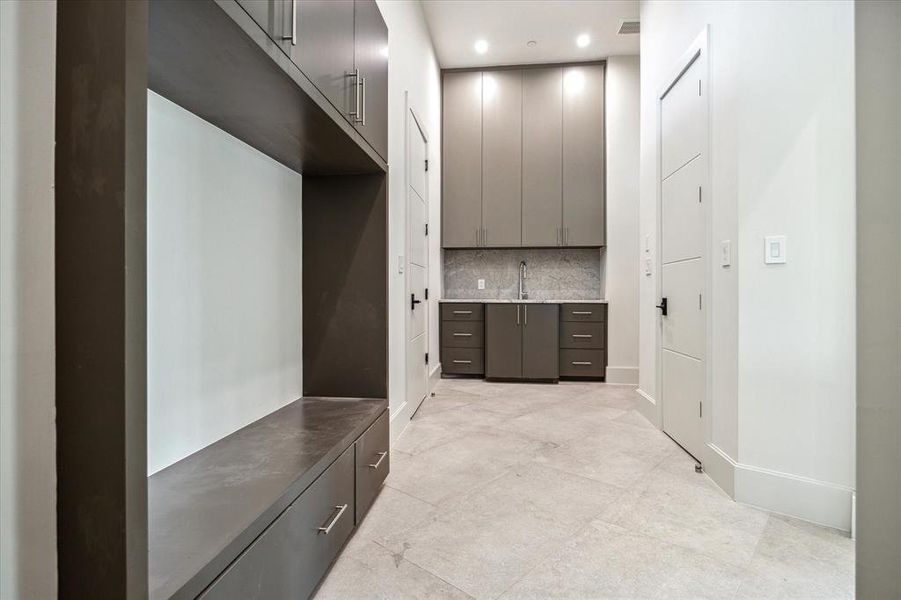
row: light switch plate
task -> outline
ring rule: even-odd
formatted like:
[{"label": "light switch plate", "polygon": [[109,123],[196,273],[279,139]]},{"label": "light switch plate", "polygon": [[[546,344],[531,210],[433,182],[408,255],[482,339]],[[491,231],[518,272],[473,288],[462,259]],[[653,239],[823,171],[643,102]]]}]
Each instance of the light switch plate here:
[{"label": "light switch plate", "polygon": [[720,250],[720,263],[722,267],[727,267],[731,266],[731,240],[722,240]]},{"label": "light switch plate", "polygon": [[403,255],[398,255],[398,265],[397,267],[399,275],[404,273],[404,268],[405,264],[404,257]]},{"label": "light switch plate", "polygon": [[776,236],[765,236],[765,264],[782,264],[787,262],[786,236],[782,235]]},{"label": "light switch plate", "polygon": [[485,288],[485,279],[478,279],[477,281],[478,289],[480,290],[484,290]]},{"label": "light switch plate", "polygon": [[646,258],[644,262],[644,271],[646,276],[651,276],[652,266],[652,262],[650,258]]}]

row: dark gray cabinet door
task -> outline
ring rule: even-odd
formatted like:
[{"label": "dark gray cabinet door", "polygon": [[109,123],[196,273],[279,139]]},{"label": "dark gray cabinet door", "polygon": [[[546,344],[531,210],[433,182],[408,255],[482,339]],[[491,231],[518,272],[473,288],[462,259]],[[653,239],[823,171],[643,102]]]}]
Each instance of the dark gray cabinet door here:
[{"label": "dark gray cabinet door", "polygon": [[446,248],[465,248],[478,246],[481,238],[482,216],[482,75],[478,72],[450,72],[443,75],[443,149],[442,198],[443,226],[442,245]]},{"label": "dark gray cabinet door", "polygon": [[248,14],[273,40],[280,42],[283,35],[290,35],[290,25],[286,17],[286,0],[237,0],[238,3]]},{"label": "dark gray cabinet door", "polygon": [[494,247],[517,247],[521,245],[522,191],[522,71],[518,70],[483,71],[482,78],[482,208],[483,246]]},{"label": "dark gray cabinet door", "polygon": [[353,21],[354,29],[354,66],[358,71],[360,78],[359,113],[354,121],[357,129],[383,159],[387,160],[388,156],[388,29],[374,0],[355,0]]},{"label": "dark gray cabinet door", "polygon": [[514,304],[487,304],[485,320],[486,333],[485,350],[485,375],[489,378],[522,378],[522,306]]},{"label": "dark gray cabinet door", "polygon": [[371,506],[390,470],[388,411],[385,411],[355,443],[356,485],[355,522],[359,524]]},{"label": "dark gray cabinet door", "polygon": [[605,242],[605,214],[604,113],[604,65],[587,65],[566,67],[563,72],[563,221],[565,246],[602,246]]},{"label": "dark gray cabinet door", "polygon": [[[337,109],[348,119],[352,106],[355,81],[350,75],[354,67],[354,0],[296,0],[287,0],[289,17],[295,20],[296,34],[296,44],[287,39],[283,44],[292,60]],[[291,37],[291,30],[286,34]]]},{"label": "dark gray cabinet door", "polygon": [[562,246],[562,85],[563,69],[559,67],[523,69],[522,119],[522,247]]},{"label": "dark gray cabinet door", "polygon": [[559,307],[555,304],[523,304],[522,309],[522,377],[529,379],[557,379],[559,375]]}]

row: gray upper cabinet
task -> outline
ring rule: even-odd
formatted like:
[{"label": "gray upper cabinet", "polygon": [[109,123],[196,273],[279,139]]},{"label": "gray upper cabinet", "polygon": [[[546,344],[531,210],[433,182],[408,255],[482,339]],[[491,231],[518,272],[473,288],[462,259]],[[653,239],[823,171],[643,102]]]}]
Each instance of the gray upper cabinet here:
[{"label": "gray upper cabinet", "polygon": [[482,74],[478,72],[448,72],[443,75],[443,120],[442,223],[443,230],[442,243],[445,248],[464,248],[480,246],[482,221]]},{"label": "gray upper cabinet", "polygon": [[562,246],[562,67],[527,69],[523,70],[522,91],[522,247]]},{"label": "gray upper cabinet", "polygon": [[605,185],[604,64],[587,64],[571,66],[548,66],[444,73],[443,122],[444,158],[443,180],[444,248],[495,247],[555,247],[568,246],[599,247],[605,245]]},{"label": "gray upper cabinet", "polygon": [[388,29],[374,0],[355,0],[354,5],[353,25],[354,29],[354,67],[359,78],[358,87],[359,96],[351,99],[356,100],[354,126],[380,155],[387,161],[388,143]]},{"label": "gray upper cabinet", "polygon": [[290,27],[286,19],[286,6],[289,11],[291,6],[286,4],[286,0],[237,0],[238,5],[265,31],[270,38],[277,41],[281,40],[283,36],[291,36]]},{"label": "gray upper cabinet", "polygon": [[522,70],[501,70],[482,73],[482,79],[482,246],[493,247],[521,247],[522,189]]},{"label": "gray upper cabinet", "polygon": [[346,117],[351,113],[355,81],[351,74],[354,63],[354,0],[304,0],[294,5],[289,1],[292,17],[295,21],[296,34],[292,40],[286,40],[282,43],[288,50],[289,56],[335,107]]},{"label": "gray upper cabinet", "polygon": [[564,246],[602,246],[605,242],[605,195],[604,116],[604,65],[567,66],[563,72],[563,110],[562,114],[563,140],[563,210]]}]

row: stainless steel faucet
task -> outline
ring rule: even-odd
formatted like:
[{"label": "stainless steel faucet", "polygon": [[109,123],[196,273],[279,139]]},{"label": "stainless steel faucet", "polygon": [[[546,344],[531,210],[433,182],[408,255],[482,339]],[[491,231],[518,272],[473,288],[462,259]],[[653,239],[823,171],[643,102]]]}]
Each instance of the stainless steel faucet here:
[{"label": "stainless steel faucet", "polygon": [[518,294],[518,300],[527,299],[528,295],[524,290],[524,281],[526,277],[526,270],[527,266],[525,261],[520,261],[519,271]]}]

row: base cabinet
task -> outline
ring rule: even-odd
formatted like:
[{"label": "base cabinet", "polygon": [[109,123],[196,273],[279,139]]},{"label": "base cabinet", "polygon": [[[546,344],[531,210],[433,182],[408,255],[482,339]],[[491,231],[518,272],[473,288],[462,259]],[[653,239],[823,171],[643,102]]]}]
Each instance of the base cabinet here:
[{"label": "base cabinet", "polygon": [[487,378],[502,379],[533,379],[554,380],[559,377],[558,345],[559,331],[558,304],[487,304],[486,309],[486,352],[485,373]]}]

